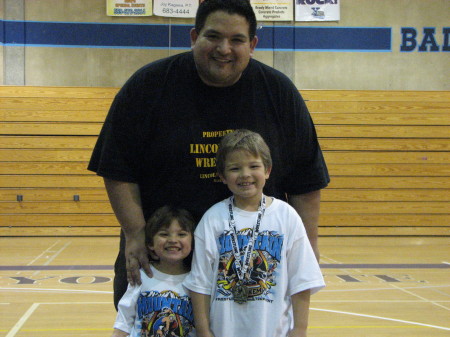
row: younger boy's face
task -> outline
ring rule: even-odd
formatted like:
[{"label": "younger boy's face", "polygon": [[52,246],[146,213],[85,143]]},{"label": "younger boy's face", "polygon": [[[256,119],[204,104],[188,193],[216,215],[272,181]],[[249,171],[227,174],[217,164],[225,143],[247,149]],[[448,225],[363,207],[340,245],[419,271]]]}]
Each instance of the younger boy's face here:
[{"label": "younger boy's face", "polygon": [[266,181],[269,178],[271,167],[266,168],[260,156],[255,156],[244,150],[238,150],[226,155],[224,174],[220,174],[220,178],[228,187],[233,194],[235,199],[236,206],[243,208],[255,206],[258,208]]},{"label": "younger boy's face", "polygon": [[190,253],[192,248],[192,234],[181,227],[177,220],[173,220],[169,227],[162,228],[154,235],[152,244],[149,245],[150,252],[158,257],[161,264],[167,264],[168,266],[180,264]]}]

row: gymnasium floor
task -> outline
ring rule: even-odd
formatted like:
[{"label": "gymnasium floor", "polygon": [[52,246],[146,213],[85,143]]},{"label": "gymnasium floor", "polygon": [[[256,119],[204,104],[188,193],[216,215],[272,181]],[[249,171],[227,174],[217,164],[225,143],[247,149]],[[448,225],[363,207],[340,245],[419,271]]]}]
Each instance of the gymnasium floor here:
[{"label": "gymnasium floor", "polygon": [[[411,336],[419,337],[450,336],[450,239],[437,237],[374,237],[370,238],[356,237],[320,238],[322,268],[328,287],[312,297],[309,336],[346,337],[400,337]],[[115,313],[112,303],[112,267],[118,247],[118,238],[36,238],[0,238],[0,337],[48,337],[87,336],[91,337],[110,336]]]}]

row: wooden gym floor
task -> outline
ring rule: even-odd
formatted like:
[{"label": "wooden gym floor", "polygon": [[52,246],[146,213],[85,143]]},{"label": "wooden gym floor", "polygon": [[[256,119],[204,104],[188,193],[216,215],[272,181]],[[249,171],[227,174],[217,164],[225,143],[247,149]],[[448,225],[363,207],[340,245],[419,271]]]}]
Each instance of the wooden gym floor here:
[{"label": "wooden gym floor", "polygon": [[[334,337],[415,336],[419,337],[450,336],[450,239],[445,237],[324,237],[320,239],[321,263],[327,284],[326,288],[312,297],[310,320],[309,337],[323,336]],[[26,337],[87,336],[91,337],[110,336],[115,313],[112,303],[112,267],[118,247],[118,237],[80,238],[73,237],[53,238],[0,238],[0,337]]]}]

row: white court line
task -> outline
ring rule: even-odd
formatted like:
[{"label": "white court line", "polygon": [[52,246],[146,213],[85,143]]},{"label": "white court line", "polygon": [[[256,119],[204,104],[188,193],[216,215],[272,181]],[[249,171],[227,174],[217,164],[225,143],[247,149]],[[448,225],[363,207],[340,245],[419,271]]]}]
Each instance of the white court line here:
[{"label": "white court line", "polygon": [[22,327],[26,322],[28,319],[39,306],[39,303],[33,303],[29,309],[27,311],[12,328],[5,337],[14,337],[17,333]]},{"label": "white court line", "polygon": [[38,304],[45,305],[64,305],[81,304],[105,304],[112,305],[112,302],[110,301],[106,302],[43,302]]},{"label": "white court line", "polygon": [[333,259],[325,255],[320,255],[321,262],[322,264],[322,260],[325,260],[323,259],[330,261],[332,263],[337,264],[341,264],[342,262],[338,260]]},{"label": "white court line", "polygon": [[450,328],[439,326],[426,324],[422,323],[403,320],[396,319],[385,317],[370,315],[356,313],[340,311],[325,309],[310,308],[310,310],[327,312],[334,313],[349,315],[363,317],[377,319],[396,322],[427,327],[444,330],[449,331],[450,331]]},{"label": "white court line", "polygon": [[[60,249],[54,253],[51,257],[52,258],[47,259],[47,261],[43,263],[44,266],[48,265],[65,249],[73,242],[69,241]],[[57,241],[57,242],[47,249],[41,254],[31,262],[27,265],[29,265],[33,263],[43,256],[44,254],[53,253],[53,252],[51,249],[55,247],[59,242],[60,244],[60,240]],[[39,269],[32,274],[32,276],[35,276],[39,274],[40,273]],[[20,272],[16,273],[19,274]]]},{"label": "white court line", "polygon": [[[54,244],[49,247],[40,254],[37,256],[26,265],[29,266],[36,262],[38,260],[45,254],[54,247],[61,241],[59,240],[57,240]],[[39,272],[39,271],[36,271],[31,275],[34,276],[40,273]],[[20,271],[16,272],[16,275],[22,274],[21,273],[24,271]]]},{"label": "white court line", "polygon": [[[327,292],[349,292],[370,291],[389,291],[396,290],[398,289],[390,288],[371,288],[351,289],[326,289],[326,288],[322,290],[321,289],[320,293]],[[450,287],[450,285],[449,284],[445,284],[443,285],[428,286],[410,287],[406,287],[402,289],[422,289],[441,288]]]},{"label": "white court line", "polygon": [[59,240],[57,241],[51,246],[44,251],[34,259],[26,265],[28,266],[32,265],[35,262],[40,258],[48,251],[58,244],[61,241]]},{"label": "white court line", "polygon": [[[421,300],[367,300],[363,299],[359,300],[316,300],[312,299],[310,303],[421,303],[425,302]],[[450,300],[440,300],[439,303],[450,303]]]},{"label": "white court line", "polygon": [[49,259],[42,265],[49,265],[58,255],[72,243],[70,240],[69,242],[68,242],[58,251]]},{"label": "white court line", "polygon": [[[423,297],[412,292],[397,286],[392,284],[390,284],[391,286],[408,294],[418,298],[425,302],[430,303],[439,307],[446,310],[450,311],[450,309],[447,307],[436,302]],[[418,289],[422,289],[420,288],[415,288]]]}]

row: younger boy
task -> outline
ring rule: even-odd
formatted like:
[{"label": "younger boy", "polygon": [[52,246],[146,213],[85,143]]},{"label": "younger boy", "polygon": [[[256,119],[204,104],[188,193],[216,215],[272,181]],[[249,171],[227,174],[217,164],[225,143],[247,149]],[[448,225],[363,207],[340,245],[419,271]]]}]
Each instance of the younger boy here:
[{"label": "younger boy", "polygon": [[310,295],[325,286],[319,266],[307,237],[302,221],[294,209],[283,201],[263,195],[263,188],[270,175],[272,164],[269,148],[259,134],[246,130],[238,130],[225,136],[220,143],[216,161],[219,177],[229,188],[233,196],[214,205],[204,215],[195,232],[195,250],[191,273],[182,284],[191,291],[197,336],[233,337],[238,336],[281,337],[289,336],[306,337]]},{"label": "younger boy", "polygon": [[119,302],[117,314],[112,337],[157,337],[168,336],[173,337],[177,336],[194,337],[195,333],[192,310],[192,304],[182,284],[189,271],[192,257],[194,221],[191,214],[185,210],[169,206],[165,206],[156,210],[146,223],[145,236],[148,252],[152,259],[150,267],[154,276],[150,278],[141,270],[142,285],[129,285],[126,292]]}]

